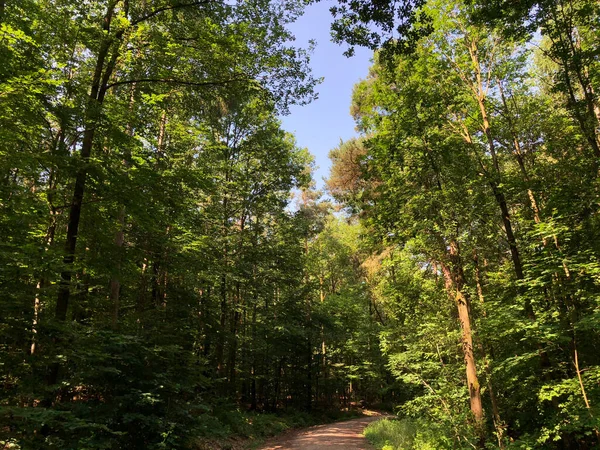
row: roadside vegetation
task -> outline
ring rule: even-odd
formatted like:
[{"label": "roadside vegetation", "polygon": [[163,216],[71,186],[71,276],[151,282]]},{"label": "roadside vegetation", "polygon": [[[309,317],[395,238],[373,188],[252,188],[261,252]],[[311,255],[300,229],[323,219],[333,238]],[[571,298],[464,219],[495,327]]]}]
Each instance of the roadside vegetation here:
[{"label": "roadside vegetation", "polygon": [[351,408],[344,410],[314,411],[310,413],[303,411],[297,411],[289,410],[277,413],[260,413],[236,410],[231,410],[220,412],[216,411],[207,417],[207,421],[204,425],[204,432],[199,434],[190,445],[196,450],[220,450],[253,449],[258,448],[264,443],[265,439],[292,430],[362,417],[362,409]]},{"label": "roadside vegetation", "polygon": [[[364,431],[364,435],[373,446],[378,450],[434,450],[451,449],[456,448],[453,440],[447,436],[452,435],[452,430],[445,429],[438,424],[422,419],[390,419],[386,418],[369,424]],[[466,448],[470,445],[468,440],[465,436],[460,448]]]}]

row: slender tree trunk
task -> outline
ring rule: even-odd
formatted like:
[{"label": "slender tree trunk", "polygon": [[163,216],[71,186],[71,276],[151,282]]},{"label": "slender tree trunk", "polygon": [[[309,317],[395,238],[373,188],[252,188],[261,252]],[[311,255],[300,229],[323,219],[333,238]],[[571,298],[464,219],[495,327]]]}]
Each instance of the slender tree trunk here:
[{"label": "slender tree trunk", "polygon": [[[598,105],[595,99],[594,92],[589,76],[587,74],[586,68],[581,65],[582,58],[581,43],[575,36],[575,28],[569,25],[564,35],[568,43],[571,51],[571,60],[573,64],[573,68],[581,90],[583,93],[583,99],[585,103],[588,117],[594,140],[597,148],[600,149],[600,136],[598,132],[600,128],[600,118]],[[563,8],[562,13],[564,18],[568,20],[564,14],[571,14],[571,11],[566,13]],[[561,37],[564,36],[561,32]]]},{"label": "slender tree trunk", "polygon": [[[229,383],[234,393],[236,390],[235,384],[236,372],[236,364],[238,345],[238,334],[241,317],[241,313],[240,309],[244,307],[240,282],[236,281],[236,293],[234,299],[234,301],[230,335],[231,339],[229,350],[228,364],[229,368]],[[239,235],[239,244],[237,250],[237,255],[238,259],[243,257],[243,251],[246,225],[246,212],[245,208],[242,208],[242,214],[239,221],[240,226]]]},{"label": "slender tree trunk", "polygon": [[[466,284],[458,244],[455,239],[452,239],[446,251],[451,264],[451,269],[446,263],[440,262],[447,292],[449,296],[456,304],[462,332],[462,347],[469,393],[471,411],[475,419],[477,428],[483,443],[484,437],[483,410],[481,392],[473,349],[471,323],[469,309],[469,296],[463,291]],[[436,174],[436,188],[443,193],[443,187],[436,164],[427,145],[431,166]],[[441,239],[441,245],[446,249],[445,239]],[[470,139],[468,132],[466,136]]]},{"label": "slender tree trunk", "polygon": [[[121,284],[119,275],[115,274],[111,278],[109,285],[109,297],[113,308],[112,317],[112,328],[116,330],[119,315],[120,301],[120,288]],[[123,205],[120,209],[118,218],[119,230],[115,233],[114,244],[119,249],[123,248],[124,240],[125,212],[125,208]],[[120,261],[117,264],[117,271],[120,272],[121,266]]]},{"label": "slender tree trunk", "polygon": [[204,357],[207,358],[210,354],[211,347],[212,341],[211,335],[213,333],[209,332],[211,319],[210,316],[211,288],[209,285],[204,293],[205,297],[202,305],[203,311],[203,333],[205,341],[204,343],[203,352]]},{"label": "slender tree trunk", "polygon": [[217,369],[218,376],[220,377],[224,376],[225,365],[224,362],[224,351],[227,331],[226,327],[228,311],[227,292],[227,277],[224,272],[221,276],[220,294],[221,298],[220,307],[220,326],[216,349]]},{"label": "slender tree trunk", "polygon": [[585,117],[579,111],[577,103],[578,103],[569,73],[568,63],[564,62],[563,67],[565,82],[567,88],[568,100],[568,104],[578,123],[582,132],[589,144],[595,158],[600,158],[600,145],[594,132],[588,124]]},{"label": "slender tree trunk", "polygon": [[485,99],[481,97],[478,100],[480,111],[482,115],[483,127],[488,143],[488,148],[492,157],[492,161],[494,169],[494,175],[491,176],[489,182],[497,203],[500,208],[505,232],[509,246],[516,276],[519,281],[524,278],[523,268],[519,251],[517,245],[516,238],[513,231],[511,219],[505,196],[500,187],[501,179],[500,181],[501,172],[496,151],[485,104]]},{"label": "slender tree trunk", "polygon": [[[324,327],[325,326],[321,325],[321,350],[322,358],[321,362],[323,377],[323,385],[326,398],[328,395],[328,374],[326,348],[326,344],[324,331]],[[320,299],[321,303],[324,303],[325,297],[324,286],[324,282],[323,275],[319,276],[320,292]],[[318,395],[316,395],[316,396],[318,400]]]},{"label": "slender tree trunk", "polygon": [[151,295],[152,301],[155,307],[158,307],[160,304],[160,300],[161,296],[160,291],[160,278],[161,268],[160,255],[156,255],[152,265],[151,291]]},{"label": "slender tree trunk", "polygon": [[[582,396],[584,403],[589,414],[593,421],[594,417],[591,408],[590,402],[589,402],[585,388],[581,374],[581,370],[579,364],[577,347],[575,339],[573,339],[572,343],[574,355],[574,359],[573,362],[575,367]],[[594,427],[595,434],[598,442],[596,443],[600,444],[600,433],[598,427]]]},{"label": "slender tree trunk", "polygon": [[[480,345],[480,349],[483,355],[484,363],[484,369],[487,380],[487,386],[492,409],[494,428],[495,428],[498,442],[498,447],[503,450],[504,446],[504,434],[506,429],[506,425],[501,418],[497,399],[492,381],[492,373],[486,349],[482,342]],[[486,317],[486,312],[484,306],[484,300],[483,289],[481,279],[481,273],[479,263],[479,259],[476,251],[474,251],[473,256],[475,271],[475,277],[477,293],[481,306],[482,306],[483,316]],[[493,358],[493,349],[491,349],[491,355]]]},{"label": "slender tree trunk", "polygon": [[236,364],[238,344],[238,339],[237,335],[241,316],[240,311],[242,304],[240,296],[241,295],[239,281],[236,285],[236,297],[234,305],[233,304],[234,309],[230,326],[231,341],[229,347],[228,367],[229,377],[229,383],[233,392],[235,392]]},{"label": "slender tree trunk", "polygon": [[[504,194],[499,187],[498,183],[494,177],[488,174],[488,182],[494,195],[495,200],[501,211],[503,225],[511,255],[511,259],[517,280],[524,279],[523,267],[515,236],[512,227],[511,218],[506,200]],[[535,318],[531,305],[528,302],[525,307],[528,317]],[[464,137],[467,143],[474,146],[474,144],[468,131],[465,131]],[[490,147],[494,149],[494,144],[488,127],[486,133]],[[478,160],[484,172],[488,172],[482,160]],[[499,174],[499,169],[495,172]],[[492,153],[495,155],[495,151]],[[486,123],[488,123],[486,118]]]},{"label": "slender tree trunk", "polygon": [[283,371],[284,357],[280,357],[279,360],[276,376],[275,389],[272,406],[272,412],[276,412],[281,392],[281,380]]},{"label": "slender tree trunk", "polygon": [[[118,48],[114,49],[110,61],[105,65],[106,60],[109,56],[113,41],[109,36],[112,19],[115,7],[115,2],[110,2],[103,20],[103,30],[107,35],[103,39],[98,53],[88,101],[85,122],[86,126],[80,152],[81,163],[76,175],[74,188],[70,206],[65,247],[65,255],[63,259],[64,266],[59,285],[55,314],[56,320],[65,321],[68,311],[72,273],[72,267],[74,263],[83,201],[85,191],[87,175],[87,168],[93,147],[95,133],[103,102],[106,94],[108,82],[113,71],[118,57]],[[120,36],[117,36],[117,45],[120,45]],[[51,376],[52,380],[56,381],[56,376]]]},{"label": "slender tree trunk", "polygon": [[164,158],[164,152],[165,140],[167,120],[167,113],[166,109],[163,109],[160,120],[159,125],[159,131],[157,141],[157,156],[158,162]]},{"label": "slender tree trunk", "polygon": [[305,390],[305,407],[307,411],[311,411],[312,407],[312,342],[309,336],[307,343],[307,380]]},{"label": "slender tree trunk", "polygon": [[249,371],[249,359],[248,355],[249,351],[248,346],[248,309],[245,304],[241,316],[241,336],[242,336],[240,361],[241,373],[241,403],[247,404],[249,396],[249,387],[248,383],[249,379],[248,375]]},{"label": "slender tree trunk", "polygon": [[[565,28],[557,30],[562,50],[559,49],[558,61],[554,60],[561,66],[563,79],[567,90],[567,103],[580,127],[582,132],[589,144],[593,154],[596,158],[600,158],[600,142],[599,137],[595,129],[600,122],[596,113],[597,105],[594,100],[589,91],[590,86],[588,82],[585,82],[581,74],[581,69],[577,61],[581,55],[576,55],[577,52],[573,44],[572,37],[573,30],[568,24]],[[575,65],[574,69],[584,96],[588,117],[582,114],[578,106],[579,102],[575,93],[576,89],[571,76],[572,66],[571,61],[575,61]],[[554,10],[552,16],[555,23],[559,28],[564,22],[566,12],[562,11],[563,17],[562,21],[557,15],[558,11]],[[569,49],[571,53],[570,55],[563,53]],[[545,23],[549,28],[553,28],[552,24]],[[559,44],[554,43],[555,46]]]},{"label": "slender tree trunk", "polygon": [[[484,171],[488,174],[488,181],[493,192],[496,202],[500,208],[505,232],[509,246],[512,260],[516,276],[518,280],[524,279],[523,267],[515,236],[513,231],[511,219],[505,196],[501,188],[501,171],[486,106],[486,95],[487,89],[484,85],[477,47],[475,41],[471,41],[468,49],[475,72],[476,80],[475,85],[469,86],[475,95],[479,108],[482,120],[482,128],[488,144],[488,149],[492,158],[493,173],[490,175],[488,169]],[[529,317],[532,317],[534,313],[530,304],[526,304],[526,311]],[[470,135],[467,131],[465,137],[470,144],[473,144]],[[480,164],[485,168],[481,159]]]},{"label": "slender tree trunk", "polygon": [[[223,199],[222,215],[221,220],[221,234],[223,246],[222,257],[222,269],[220,287],[221,302],[220,305],[220,325],[216,349],[217,369],[217,373],[220,378],[224,377],[226,373],[224,357],[227,334],[227,319],[229,312],[227,294],[228,287],[227,284],[227,275],[229,264],[229,250],[228,246],[229,232],[229,206],[228,197],[226,194]],[[225,175],[226,182],[229,181],[229,170]]]},{"label": "slender tree trunk", "polygon": [[[531,188],[531,180],[528,172],[525,166],[523,154],[517,133],[504,93],[501,81],[497,80],[506,118],[508,122],[513,142],[515,158],[517,161],[525,183],[526,183],[528,196],[530,202],[530,206],[533,213],[535,223],[537,224],[541,223],[541,212],[532,189]],[[567,278],[570,279],[570,271],[565,260],[562,261],[563,269]],[[561,251],[557,236],[553,235],[556,250]],[[548,241],[546,237],[541,239],[545,248],[548,244]]]},{"label": "slender tree trunk", "polygon": [[450,296],[456,304],[462,332],[462,347],[465,364],[467,381],[467,385],[469,392],[471,410],[475,419],[478,428],[482,431],[483,427],[483,409],[481,397],[481,392],[473,349],[471,322],[469,310],[469,300],[468,295],[464,292],[465,282],[459,251],[458,243],[453,240],[449,246],[449,258],[451,262],[452,270],[444,262],[442,265],[446,288]]},{"label": "slender tree trunk", "polygon": [[531,186],[531,180],[525,165],[523,152],[521,146],[516,128],[515,128],[504,92],[502,82],[498,79],[497,81],[506,119],[508,123],[513,143],[515,160],[516,159],[525,183],[529,200],[535,223],[538,224],[541,222],[540,214],[540,210]]},{"label": "slender tree trunk", "polygon": [[256,369],[257,363],[256,354],[257,352],[255,340],[256,338],[256,325],[257,303],[253,305],[252,321],[251,334],[252,346],[254,347],[254,351],[252,352],[251,383],[251,410],[256,410],[257,406],[257,400],[256,377]]},{"label": "slender tree trunk", "polygon": [[[119,315],[121,282],[120,281],[121,263],[119,254],[115,272],[118,272],[112,276],[109,285],[109,297],[113,307],[112,322],[112,328],[116,330]],[[124,244],[124,235],[126,212],[125,206],[121,206],[118,216],[118,228],[114,238],[114,243],[119,252]],[[125,171],[129,170],[131,156],[128,146],[126,148],[122,163]],[[133,114],[134,99],[136,84],[133,83],[130,90],[129,109],[130,114]],[[127,126],[126,134],[133,137],[133,128],[130,122]]]},{"label": "slender tree trunk", "polygon": [[[32,355],[36,352],[37,344],[36,340],[39,318],[39,314],[41,306],[41,290],[47,285],[48,281],[45,276],[41,276],[36,286],[36,294],[34,300],[34,307],[32,323],[32,334],[30,350],[30,354]],[[56,229],[56,210],[52,208],[55,211],[51,211],[51,221],[48,227],[45,239],[45,251],[51,246],[54,240]]]},{"label": "slender tree trunk", "polygon": [[[95,133],[102,106],[106,93],[109,80],[115,67],[119,52],[120,39],[123,35],[120,31],[115,37],[117,44],[108,63],[105,63],[110,53],[113,41],[109,34],[113,15],[115,8],[115,3],[110,1],[104,17],[102,27],[105,34],[99,48],[90,90],[85,118],[85,128],[80,153],[80,165],[76,174],[73,192],[69,210],[63,267],[59,283],[55,311],[55,317],[57,321],[62,322],[66,321],[69,305],[71,282],[82,208],[87,176],[87,167],[92,152]],[[48,385],[55,385],[58,379],[59,363],[55,362],[50,366],[47,379]],[[60,338],[55,338],[56,344]]]},{"label": "slender tree trunk", "polygon": [[147,271],[149,262],[147,258],[144,258],[141,264],[140,278],[138,290],[138,294],[136,302],[136,311],[138,314],[143,312],[147,306]]},{"label": "slender tree trunk", "polygon": [[[57,178],[56,169],[51,169],[49,176],[49,181],[47,198],[50,212],[50,220],[44,240],[44,253],[50,248],[54,242],[56,232],[58,211],[54,204],[54,191],[58,183]],[[41,306],[41,291],[48,283],[47,277],[42,275],[38,281],[36,288],[36,294],[34,300],[34,310],[32,322],[32,337],[30,349],[30,354],[34,354],[36,350],[36,338],[39,319],[39,314]],[[62,126],[58,133],[56,143],[51,150],[55,150],[64,147],[64,134]]]}]

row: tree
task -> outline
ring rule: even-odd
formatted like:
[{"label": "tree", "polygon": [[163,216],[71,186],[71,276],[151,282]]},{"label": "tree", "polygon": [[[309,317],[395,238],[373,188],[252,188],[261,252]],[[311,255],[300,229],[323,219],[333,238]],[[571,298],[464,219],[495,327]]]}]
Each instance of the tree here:
[{"label": "tree", "polygon": [[[413,308],[412,298],[420,299],[424,315],[412,325],[401,320],[391,324],[384,341],[395,375],[424,388],[427,394],[413,392],[418,403],[431,398],[442,404],[441,409],[427,411],[406,403],[403,410],[418,415],[447,421],[447,434],[458,442],[470,435],[453,404],[454,399],[468,396],[480,443],[493,428],[500,446],[506,445],[506,436],[547,446],[551,435],[570,446],[592,441],[595,434],[594,414],[588,393],[590,386],[575,363],[578,321],[595,309],[571,289],[581,285],[592,267],[585,264],[583,279],[574,277],[569,257],[579,261],[578,250],[566,251],[561,241],[574,242],[567,231],[587,222],[584,202],[592,184],[575,196],[572,188],[596,177],[583,130],[554,99],[559,93],[542,87],[548,61],[539,53],[534,61],[528,52],[515,51],[514,42],[472,20],[473,10],[461,4],[431,3],[422,9],[433,18],[434,32],[420,39],[411,54],[392,57],[384,53],[372,68],[369,78],[355,87],[353,112],[366,150],[357,173],[361,180],[347,184],[348,191],[334,178],[337,197],[359,212],[364,224],[376,235],[372,239],[391,269],[380,271],[387,315]],[[462,325],[462,345],[467,377],[462,380],[469,389],[459,396],[443,389],[456,388],[457,379],[428,368],[448,366],[447,350],[430,344],[446,339],[447,328],[434,328],[437,338],[425,337],[419,328],[441,319],[433,313],[445,290],[455,302],[456,313],[447,315]],[[338,149],[332,153],[336,175],[346,163]],[[584,419],[567,428],[569,411],[580,411]],[[398,263],[418,274],[398,280]],[[567,394],[566,385],[570,385],[573,403],[560,405],[558,399]],[[430,280],[437,297],[422,291]],[[414,338],[409,346],[404,336],[408,329]],[[525,405],[537,403],[542,410],[529,410]],[[362,186],[359,198],[353,195],[355,186]],[[573,223],[558,211],[572,213]],[[403,287],[416,282],[418,289]],[[563,373],[557,367],[570,367]]]}]

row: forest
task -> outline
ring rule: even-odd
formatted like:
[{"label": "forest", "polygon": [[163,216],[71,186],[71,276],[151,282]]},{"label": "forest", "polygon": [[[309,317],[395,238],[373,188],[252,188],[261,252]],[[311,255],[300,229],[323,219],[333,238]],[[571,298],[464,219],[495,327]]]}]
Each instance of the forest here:
[{"label": "forest", "polygon": [[233,449],[284,431],[359,414],[362,405],[396,415],[371,424],[363,432],[376,449],[591,449],[600,447],[600,2],[591,0],[331,0],[331,37],[349,57],[357,46],[373,50],[372,68],[347,97],[358,135],[330,150],[331,170],[323,189],[316,188],[314,156],[283,128],[280,117],[317,99],[320,79],[310,68],[311,47],[297,47],[289,28],[315,0],[0,0],[0,449]]}]

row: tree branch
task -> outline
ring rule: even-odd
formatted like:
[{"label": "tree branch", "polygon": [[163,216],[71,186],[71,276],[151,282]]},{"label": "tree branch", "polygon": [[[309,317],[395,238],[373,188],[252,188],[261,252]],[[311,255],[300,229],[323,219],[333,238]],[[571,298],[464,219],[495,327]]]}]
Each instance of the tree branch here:
[{"label": "tree branch", "polygon": [[157,83],[174,84],[199,87],[218,86],[226,85],[235,82],[240,81],[249,80],[249,78],[234,78],[226,80],[218,81],[211,81],[197,82],[182,80],[172,79],[168,78],[164,79],[156,78],[144,78],[140,79],[117,81],[106,86],[106,90],[110,89],[117,86],[130,84],[137,83]]},{"label": "tree branch", "polygon": [[139,18],[135,20],[131,21],[130,25],[135,26],[140,23],[145,21],[163,12],[182,8],[201,5],[210,3],[215,0],[198,0],[200,1],[195,1],[187,3],[183,3],[179,4],[166,6],[158,8]]}]

